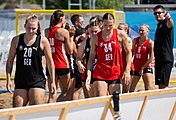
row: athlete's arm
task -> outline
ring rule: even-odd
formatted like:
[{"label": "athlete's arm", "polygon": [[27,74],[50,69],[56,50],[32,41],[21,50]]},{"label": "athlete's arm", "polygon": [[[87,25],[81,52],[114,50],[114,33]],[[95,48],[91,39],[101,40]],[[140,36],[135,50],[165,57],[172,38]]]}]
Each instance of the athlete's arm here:
[{"label": "athlete's arm", "polygon": [[6,65],[6,81],[7,79],[6,87],[9,92],[11,92],[12,86],[11,75],[13,67],[13,63],[16,55],[16,50],[18,43],[19,36],[16,36],[12,39],[10,48],[9,53],[9,54]]},{"label": "athlete's arm", "polygon": [[86,83],[90,84],[91,76],[91,72],[93,67],[93,63],[95,59],[96,51],[96,47],[98,44],[98,39],[97,35],[93,35],[90,41],[91,48],[90,53],[90,54],[87,66],[87,76]]},{"label": "athlete's arm", "polygon": [[55,70],[54,61],[53,61],[50,47],[49,42],[46,37],[43,37],[42,35],[41,40],[41,50],[43,47],[44,55],[45,53],[45,58],[47,63],[47,67],[50,75],[50,79],[49,79],[51,84],[50,85],[51,91],[50,89],[50,94],[55,95],[56,93],[55,78]]},{"label": "athlete's arm", "polygon": [[78,51],[76,59],[76,63],[78,66],[79,72],[82,73],[84,72],[85,68],[85,67],[82,63],[82,59],[84,55],[85,46],[86,44],[86,40],[83,40],[80,45],[78,49]]},{"label": "athlete's arm", "polygon": [[128,85],[129,84],[130,76],[130,70],[132,55],[131,50],[128,40],[129,39],[127,34],[123,31],[119,30],[118,34],[119,32],[119,37],[123,38],[121,40],[123,41],[121,41],[123,46],[126,53],[126,64],[127,62],[126,66],[123,76],[124,83]]}]

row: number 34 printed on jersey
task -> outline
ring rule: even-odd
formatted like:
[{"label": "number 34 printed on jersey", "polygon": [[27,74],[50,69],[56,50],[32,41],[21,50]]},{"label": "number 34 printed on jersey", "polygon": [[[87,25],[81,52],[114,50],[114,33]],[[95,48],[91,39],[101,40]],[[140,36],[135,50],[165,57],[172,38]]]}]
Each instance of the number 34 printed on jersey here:
[{"label": "number 34 printed on jersey", "polygon": [[109,52],[112,52],[112,47],[111,43],[107,43],[109,44],[104,44],[104,51],[106,54],[105,55],[105,59],[108,61],[113,59],[113,57],[112,53]]}]

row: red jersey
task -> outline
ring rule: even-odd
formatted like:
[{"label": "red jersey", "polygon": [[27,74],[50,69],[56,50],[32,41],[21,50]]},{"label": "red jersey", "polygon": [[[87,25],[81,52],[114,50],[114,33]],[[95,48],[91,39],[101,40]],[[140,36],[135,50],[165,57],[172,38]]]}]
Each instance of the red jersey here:
[{"label": "red jersey", "polygon": [[98,44],[96,52],[97,52],[97,62],[93,71],[93,78],[97,79],[106,80],[112,80],[121,79],[123,71],[122,68],[123,68],[122,57],[122,52],[121,47],[118,40],[117,35],[117,29],[113,29],[113,34],[109,41],[105,41],[102,37],[100,32],[97,34],[98,38]]},{"label": "red jersey", "polygon": [[69,68],[69,62],[67,57],[66,54],[65,46],[64,41],[61,41],[56,38],[55,35],[56,30],[60,28],[61,27],[55,26],[54,26],[49,34],[48,39],[49,40],[52,53],[53,61],[54,59],[55,68]]},{"label": "red jersey", "polygon": [[[134,57],[133,62],[135,71],[140,71],[141,68],[145,63],[148,59],[149,55],[149,50],[148,46],[150,41],[150,38],[147,39],[149,40],[147,40],[141,45],[139,45],[139,37],[137,38],[136,39],[134,46]],[[145,68],[151,68],[150,64]]]}]

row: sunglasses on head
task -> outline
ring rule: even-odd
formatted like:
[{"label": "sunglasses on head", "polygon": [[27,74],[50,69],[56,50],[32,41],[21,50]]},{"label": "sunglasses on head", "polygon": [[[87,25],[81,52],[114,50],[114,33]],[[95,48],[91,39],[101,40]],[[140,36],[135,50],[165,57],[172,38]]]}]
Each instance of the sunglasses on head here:
[{"label": "sunglasses on head", "polygon": [[155,12],[152,14],[156,15],[159,14],[160,16],[161,13],[165,13],[163,12]]}]

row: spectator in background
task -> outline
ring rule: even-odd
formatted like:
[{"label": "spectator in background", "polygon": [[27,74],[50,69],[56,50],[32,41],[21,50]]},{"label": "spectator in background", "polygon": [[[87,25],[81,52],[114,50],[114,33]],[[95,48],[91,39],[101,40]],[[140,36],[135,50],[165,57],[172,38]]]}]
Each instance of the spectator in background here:
[{"label": "spectator in background", "polygon": [[132,48],[134,57],[133,61],[134,67],[134,74],[132,78],[132,82],[130,88],[130,92],[132,92],[134,91],[139,80],[142,75],[142,77],[144,82],[145,90],[149,90],[153,89],[153,82],[152,84],[153,76],[153,70],[151,66],[151,62],[153,61],[154,55],[154,44],[153,42],[148,36],[150,29],[148,25],[144,24],[142,26],[141,24],[139,31],[140,35],[141,36],[134,39],[133,42]]},{"label": "spectator in background", "polygon": [[56,89],[54,79],[55,78],[54,63],[52,58],[51,51],[48,40],[43,36],[41,36],[40,25],[37,16],[33,15],[27,18],[25,23],[24,25],[26,32],[16,36],[13,38],[11,44],[8,58],[6,66],[7,82],[7,86],[6,86],[8,91],[11,92],[12,86],[11,75],[13,64],[16,55],[16,68],[14,81],[15,83],[15,88],[13,96],[13,107],[17,107],[26,106],[29,101],[29,105],[34,105],[44,103],[45,91],[45,87],[46,79],[44,73],[43,74],[42,59],[43,53],[44,53],[48,67],[48,68],[50,75],[50,91],[49,93],[51,97],[55,96],[56,92]]},{"label": "spectator in background", "polygon": [[174,28],[173,26],[174,22],[172,18],[162,5],[156,5],[153,10],[155,18],[156,18],[157,22],[158,22],[157,27],[155,34],[154,46],[155,64],[155,84],[159,86],[159,89],[162,89],[168,87],[172,68],[173,66],[174,59],[173,55],[174,37]]}]

